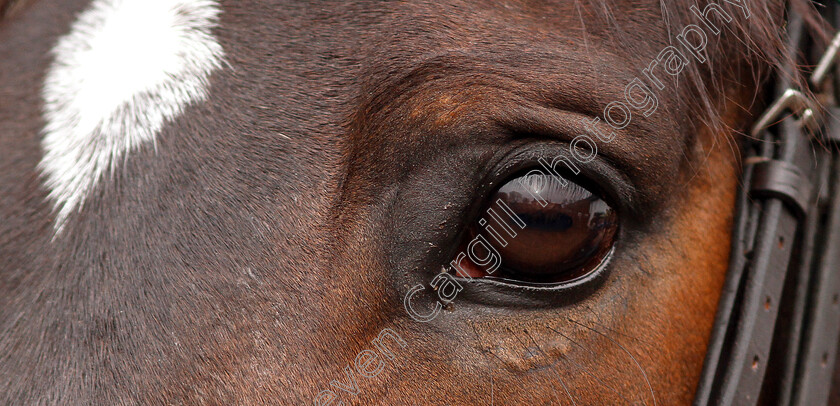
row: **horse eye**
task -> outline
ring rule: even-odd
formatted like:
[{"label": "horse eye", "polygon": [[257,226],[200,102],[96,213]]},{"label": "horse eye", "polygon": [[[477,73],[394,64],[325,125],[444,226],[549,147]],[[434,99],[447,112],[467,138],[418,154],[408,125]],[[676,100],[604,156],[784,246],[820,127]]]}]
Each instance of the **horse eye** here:
[{"label": "horse eye", "polygon": [[594,271],[605,259],[613,246],[618,227],[618,214],[604,200],[589,190],[566,179],[534,171],[530,174],[516,177],[502,185],[491,197],[483,216],[469,227],[463,253],[452,263],[462,272],[454,271],[460,276],[476,278],[494,278],[527,283],[560,283],[573,281]]}]

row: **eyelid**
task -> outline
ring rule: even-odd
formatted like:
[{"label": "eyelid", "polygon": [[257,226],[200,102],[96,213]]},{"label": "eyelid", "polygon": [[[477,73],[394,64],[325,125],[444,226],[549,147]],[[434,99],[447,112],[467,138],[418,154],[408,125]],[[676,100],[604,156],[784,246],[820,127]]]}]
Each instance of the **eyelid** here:
[{"label": "eyelid", "polygon": [[[632,180],[603,155],[598,155],[595,159],[585,164],[578,164],[581,173],[575,174],[570,172],[561,174],[569,180],[582,186],[601,198],[617,211],[620,216],[632,219],[644,219],[646,215],[641,209],[635,205],[641,199],[636,198],[638,192]],[[553,140],[547,140],[541,137],[536,138],[519,136],[518,142],[523,146],[515,149],[498,160],[483,182],[475,199],[483,201],[503,182],[518,173],[532,167],[538,167],[540,158],[549,162],[556,157],[572,158],[569,152],[569,143]],[[481,207],[477,207],[470,211],[474,215],[478,215]]]},{"label": "eyelid", "polygon": [[469,302],[483,306],[498,307],[526,308],[530,309],[549,308],[572,305],[585,299],[599,289],[606,281],[610,274],[610,265],[618,249],[615,245],[608,253],[603,262],[589,274],[577,280],[566,283],[550,285],[526,284],[515,284],[507,283],[502,280],[486,278],[469,280],[465,278],[455,277],[464,288],[458,295],[458,301]]},{"label": "eyelid", "polygon": [[477,284],[488,283],[492,285],[510,287],[515,290],[519,290],[541,292],[554,292],[563,291],[567,288],[574,289],[580,285],[589,283],[598,278],[598,274],[607,269],[611,261],[615,251],[615,244],[605,256],[603,261],[590,272],[576,279],[566,282],[559,282],[545,283],[521,281],[499,277],[472,278],[472,279],[454,276],[455,279],[466,284]]}]

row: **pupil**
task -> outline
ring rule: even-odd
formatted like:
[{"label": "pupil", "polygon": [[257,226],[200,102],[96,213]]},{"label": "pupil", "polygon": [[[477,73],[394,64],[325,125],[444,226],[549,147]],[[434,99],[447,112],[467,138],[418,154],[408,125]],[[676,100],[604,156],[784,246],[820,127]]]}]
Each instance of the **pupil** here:
[{"label": "pupil", "polygon": [[565,231],[571,227],[573,222],[572,218],[568,215],[563,213],[536,213],[518,212],[516,213],[519,217],[526,224],[526,228],[530,228],[551,231]]},{"label": "pupil", "polygon": [[516,178],[503,185],[490,199],[491,205],[501,199],[526,226],[521,228],[511,219],[507,220],[510,227],[516,231],[517,235],[508,239],[505,247],[496,243],[484,229],[474,228],[473,234],[482,233],[499,253],[502,259],[501,273],[495,276],[532,282],[563,282],[582,276],[598,266],[612,246],[617,227],[617,214],[606,202],[583,187],[570,181],[564,185],[553,176],[545,175],[530,175]]}]

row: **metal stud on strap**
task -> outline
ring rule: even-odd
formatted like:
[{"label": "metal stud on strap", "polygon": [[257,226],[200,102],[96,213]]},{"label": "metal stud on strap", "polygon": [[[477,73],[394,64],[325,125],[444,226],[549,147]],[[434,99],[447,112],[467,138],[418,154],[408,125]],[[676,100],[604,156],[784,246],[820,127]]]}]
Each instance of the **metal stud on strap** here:
[{"label": "metal stud on strap", "polygon": [[822,90],[823,84],[831,67],[833,66],[840,48],[840,33],[838,33],[832,40],[817,65],[810,79],[812,85],[816,87],[818,90]]},{"label": "metal stud on strap", "polygon": [[[761,115],[751,130],[751,136],[758,137],[762,131],[773,125],[776,120],[781,121],[780,116],[785,110],[789,110],[800,119],[802,126],[806,128],[813,134],[818,133],[821,119],[820,115],[821,111],[814,101],[798,90],[789,88]],[[822,91],[828,74],[835,65],[840,47],[840,32],[834,37],[822,56],[809,80],[817,92]]]},{"label": "metal stud on strap", "polygon": [[774,120],[777,120],[785,110],[791,110],[795,115],[799,117],[803,126],[815,133],[819,127],[819,121],[817,115],[819,110],[813,101],[797,90],[789,88],[763,113],[751,130],[751,136],[758,137],[762,131],[774,124]]}]

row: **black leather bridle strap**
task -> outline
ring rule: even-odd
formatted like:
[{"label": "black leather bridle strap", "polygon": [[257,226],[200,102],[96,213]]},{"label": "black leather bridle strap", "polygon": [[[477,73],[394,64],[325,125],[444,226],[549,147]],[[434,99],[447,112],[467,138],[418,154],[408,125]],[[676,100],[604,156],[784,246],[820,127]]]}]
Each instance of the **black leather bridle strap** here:
[{"label": "black leather bridle strap", "polygon": [[[717,324],[715,338],[719,341],[718,368],[704,387],[708,403],[697,404],[750,405],[757,403],[767,367],[784,285],[795,247],[802,209],[789,202],[801,200],[801,196],[777,197],[778,191],[788,183],[790,173],[760,181],[761,188],[755,188],[756,169],[767,168],[768,163],[774,164],[773,168],[784,168],[791,164],[800,167],[812,167],[807,154],[797,152],[791,147],[801,147],[798,142],[784,144],[792,158],[764,160],[750,164],[749,188],[745,194],[747,209],[758,214],[746,217],[743,228],[747,238],[739,238],[732,255],[743,256],[741,272],[735,272],[737,287],[724,293],[732,309],[726,323]],[[766,138],[790,141],[800,132],[795,123],[784,124],[780,135]],[[803,183],[807,182],[810,171],[799,171],[799,180]],[[771,172],[785,173],[779,170]]]},{"label": "black leather bridle strap", "polygon": [[[791,149],[796,146],[782,144],[783,138],[790,138],[790,122],[783,122],[785,129],[781,133],[764,130],[759,135],[766,142],[749,144],[742,186],[739,195],[731,253],[730,267],[720,301],[715,323],[695,401],[696,406],[724,404],[754,404],[759,396],[768,358],[782,291],[802,208],[785,205],[785,201],[798,203],[803,197],[795,195],[780,198],[789,180],[778,186],[770,173],[784,173],[783,169],[794,165],[791,158],[779,160],[783,155],[793,155]],[[798,49],[801,40],[802,20],[795,17],[789,24],[790,49]],[[750,195],[755,177],[756,163],[764,170],[758,174],[761,188],[757,199]],[[788,88],[788,83],[780,83],[776,92],[780,98]]]},{"label": "black leather bridle strap", "polygon": [[[832,382],[837,346],[840,339],[840,160],[833,159],[826,169],[825,174],[828,179],[827,185],[829,198],[825,202],[824,232],[816,242],[815,251],[820,254],[816,261],[816,270],[810,293],[808,307],[813,311],[806,316],[800,356],[796,366],[795,393],[794,405],[825,405],[828,401]],[[840,138],[840,109],[832,109],[826,132],[833,139]]]},{"label": "black leather bridle strap", "polygon": [[[756,405],[761,395],[768,396],[761,402],[785,405],[824,405],[827,400],[835,351],[840,332],[840,306],[835,301],[840,290],[839,254],[840,242],[840,177],[832,139],[840,139],[840,121],[830,123],[824,137],[814,143],[823,121],[822,109],[784,80],[777,82],[776,100],[758,120],[752,132],[756,140],[747,145],[743,183],[738,197],[730,263],[694,404],[698,406],[711,405]],[[803,35],[803,23],[795,13],[789,13],[788,36],[792,61],[807,40]],[[781,386],[764,392],[768,376]],[[835,59],[833,49],[820,65],[830,66]],[[782,114],[792,110],[797,120],[785,120]],[[795,67],[788,66],[786,78],[794,77]],[[775,365],[774,370],[768,372],[768,365]],[[824,86],[819,79],[817,91]]]}]

